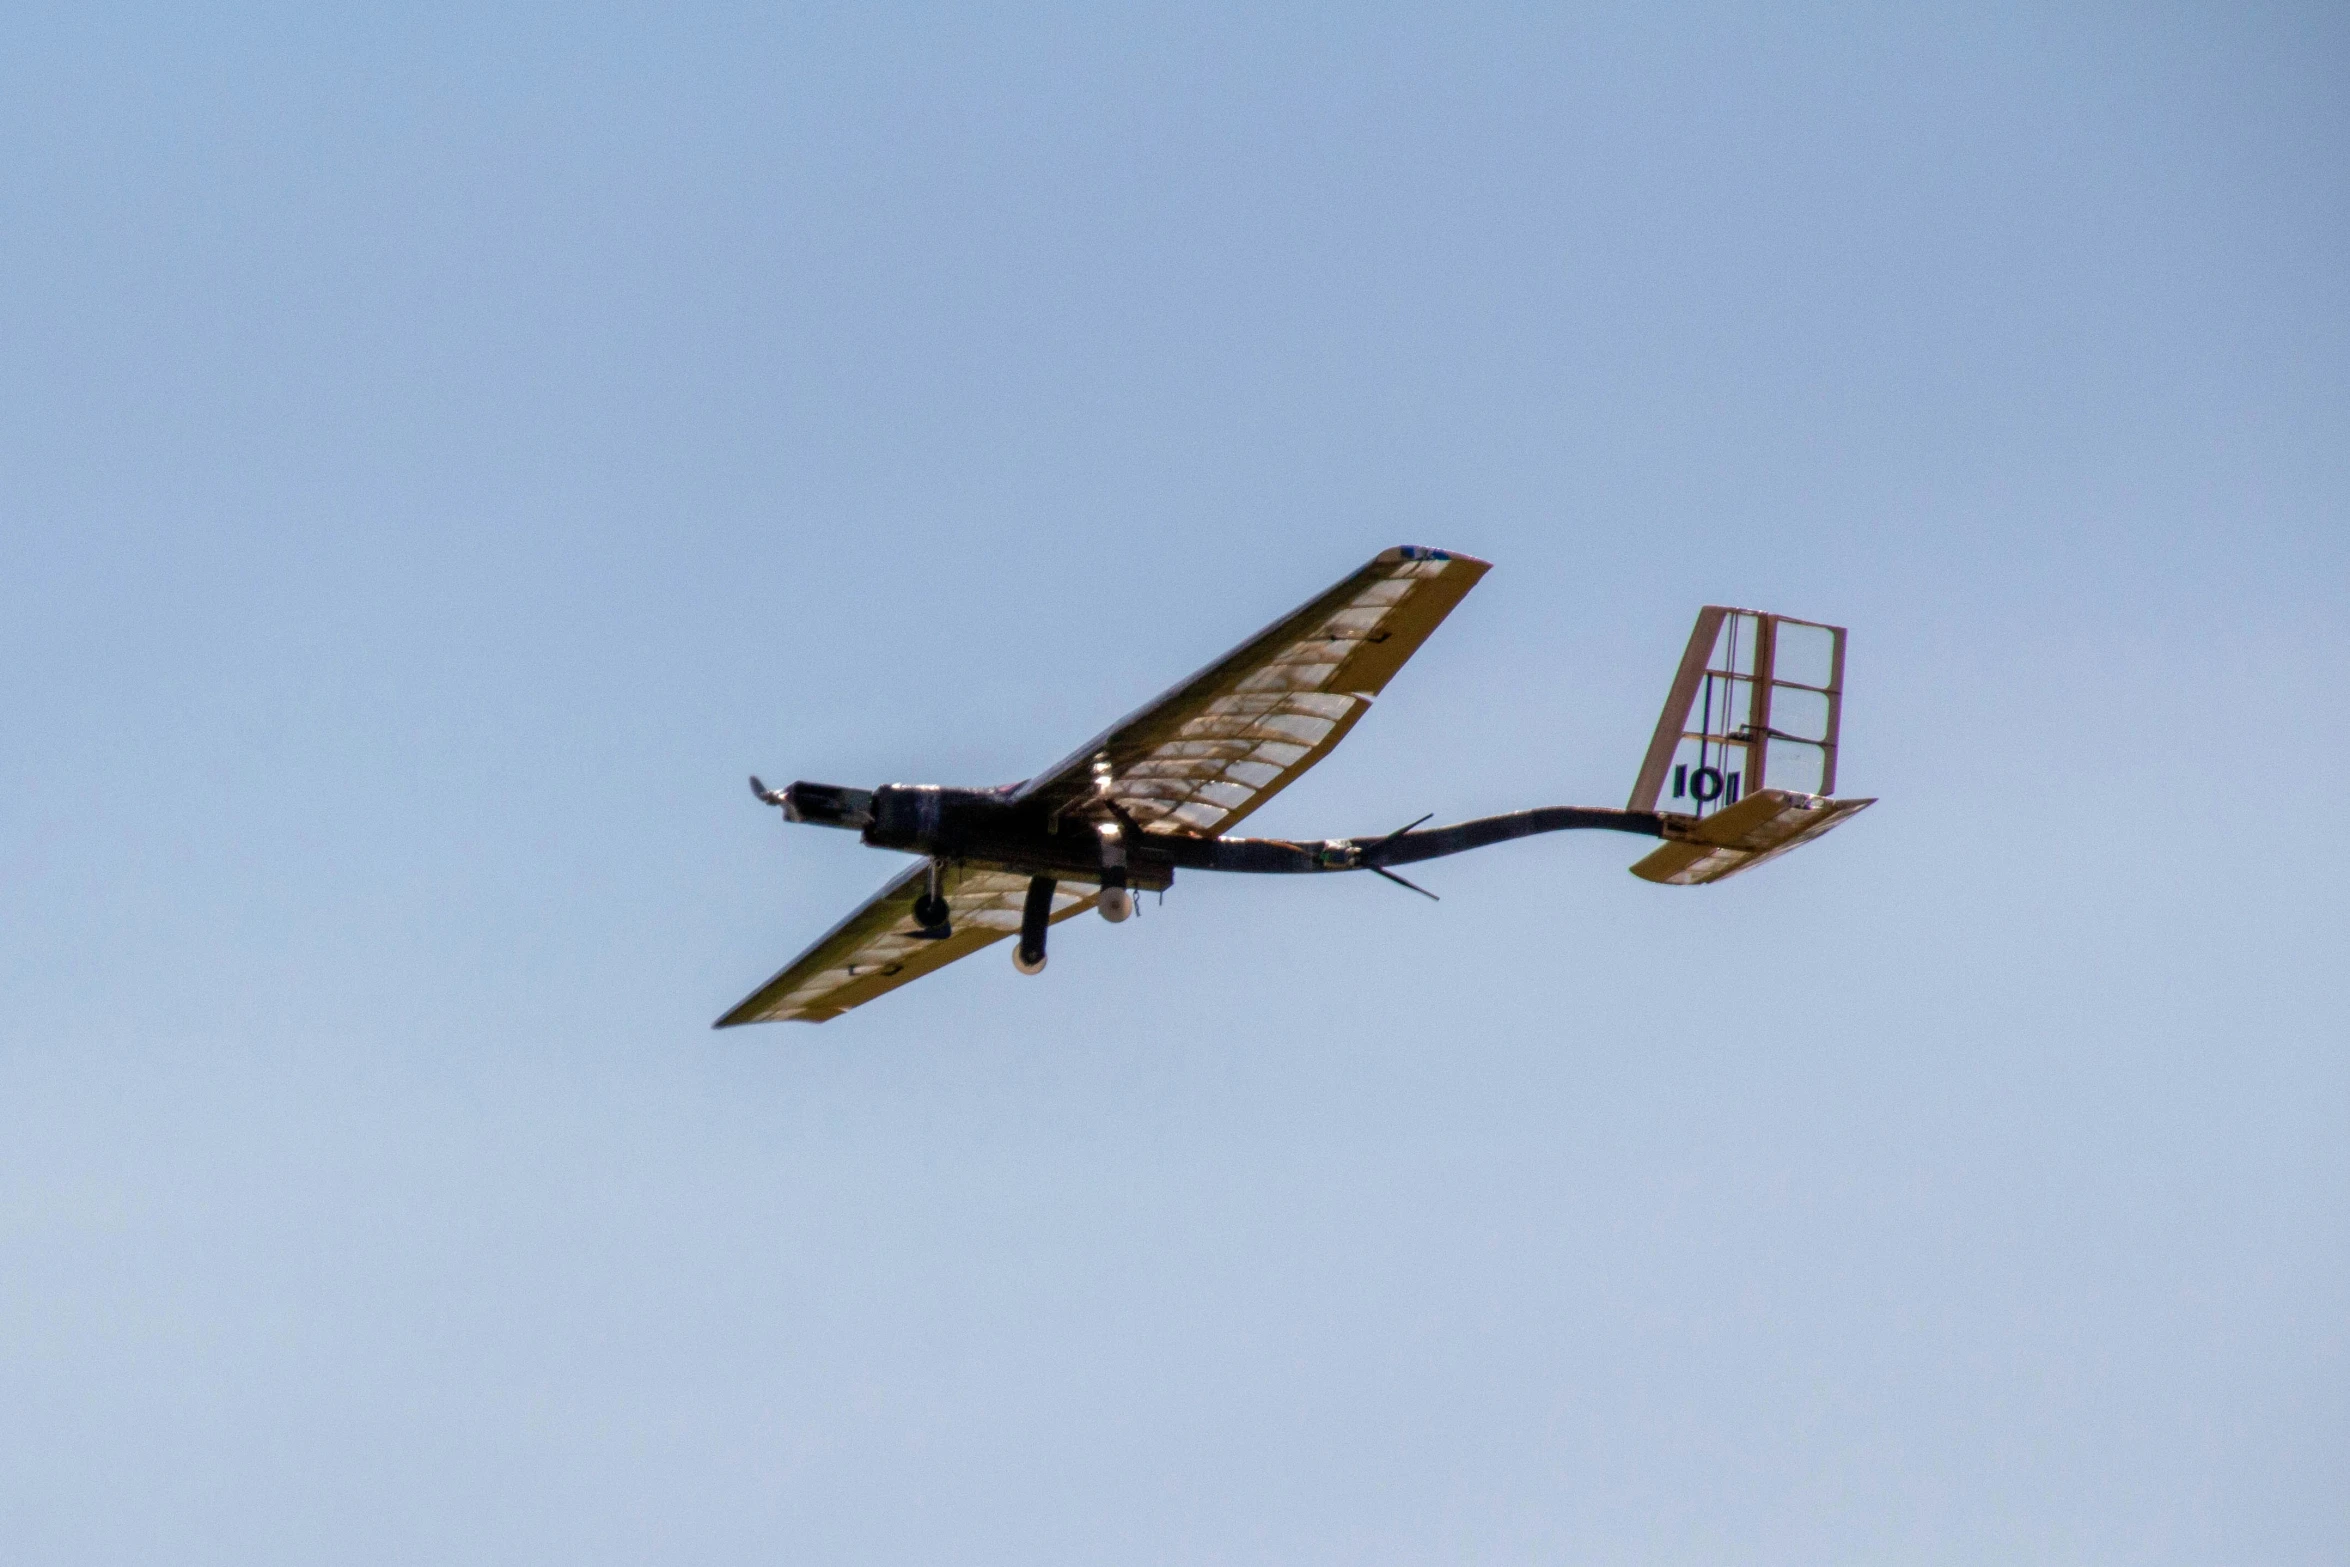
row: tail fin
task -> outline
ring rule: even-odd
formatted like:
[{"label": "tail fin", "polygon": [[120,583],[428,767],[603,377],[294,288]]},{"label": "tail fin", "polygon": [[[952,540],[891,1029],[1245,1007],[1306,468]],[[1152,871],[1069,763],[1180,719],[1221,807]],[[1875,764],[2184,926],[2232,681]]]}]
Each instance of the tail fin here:
[{"label": "tail fin", "polygon": [[1668,843],[1631,869],[1644,879],[1678,885],[1715,882],[1820,835],[1874,801],[1835,800],[1846,629],[1737,607],[1708,606],[1701,610],[1631,796],[1630,810],[1663,813]]}]

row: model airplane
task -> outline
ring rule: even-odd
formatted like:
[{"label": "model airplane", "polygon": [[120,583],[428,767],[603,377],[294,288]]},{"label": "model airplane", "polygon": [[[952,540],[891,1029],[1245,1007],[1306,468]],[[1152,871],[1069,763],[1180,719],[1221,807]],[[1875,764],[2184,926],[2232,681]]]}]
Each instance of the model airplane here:
[{"label": "model airplane", "polygon": [[1327,755],[1490,565],[1472,557],[1417,546],[1392,549],[1027,782],[988,790],[889,784],[869,791],[799,781],[776,791],[751,778],[753,792],[793,821],[858,831],[866,843],[921,858],[717,1023],[718,1027],[777,1020],[821,1022],[1008,936],[1020,973],[1043,971],[1049,925],[1093,907],[1114,924],[1133,913],[1135,891],[1167,889],[1178,869],[1259,873],[1369,872],[1423,893],[1394,868],[1541,832],[1601,828],[1665,840],[1632,873],[1672,886],[1715,883],[1820,835],[1874,801],[1834,798],[1846,634],[1843,628],[1716,605],[1701,611],[1626,808],[1544,807],[1424,830],[1420,823],[1374,838],[1303,841],[1228,837],[1228,830]]}]

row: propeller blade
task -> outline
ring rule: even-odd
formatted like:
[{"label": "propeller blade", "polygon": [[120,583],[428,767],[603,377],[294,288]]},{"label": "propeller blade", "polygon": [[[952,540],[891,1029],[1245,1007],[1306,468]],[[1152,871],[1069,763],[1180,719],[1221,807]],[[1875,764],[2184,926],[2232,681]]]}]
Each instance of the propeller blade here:
[{"label": "propeller blade", "polygon": [[1441,901],[1437,895],[1388,870],[1376,865],[1367,865],[1363,867],[1396,884],[1430,899],[1432,901]]},{"label": "propeller blade", "polygon": [[1430,812],[1403,827],[1380,838],[1359,851],[1361,859],[1367,864],[1377,852],[1432,818],[1435,813]]}]

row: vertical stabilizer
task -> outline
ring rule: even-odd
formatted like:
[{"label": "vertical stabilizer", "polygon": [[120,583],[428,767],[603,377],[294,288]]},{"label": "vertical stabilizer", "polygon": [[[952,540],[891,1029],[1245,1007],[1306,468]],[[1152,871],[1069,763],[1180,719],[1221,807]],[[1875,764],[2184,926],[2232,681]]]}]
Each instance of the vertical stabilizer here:
[{"label": "vertical stabilizer", "polygon": [[1835,789],[1846,628],[1739,608],[1709,605],[1701,610],[1634,787],[1628,808],[1708,816],[1765,787],[1813,795],[1832,795]]},{"label": "vertical stabilizer", "polygon": [[1716,881],[1819,835],[1872,801],[1833,801],[1840,739],[1846,628],[1741,608],[1709,605],[1700,611],[1633,789],[1629,809],[1663,815],[1669,842],[1632,869],[1645,879],[1681,885]]}]

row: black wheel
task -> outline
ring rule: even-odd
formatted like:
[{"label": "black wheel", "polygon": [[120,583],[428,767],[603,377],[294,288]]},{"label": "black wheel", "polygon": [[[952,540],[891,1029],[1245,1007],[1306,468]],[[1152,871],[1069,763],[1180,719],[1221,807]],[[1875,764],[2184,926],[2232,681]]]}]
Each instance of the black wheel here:
[{"label": "black wheel", "polygon": [[949,925],[950,917],[949,905],[943,897],[926,893],[916,899],[912,909],[913,916],[917,925],[926,930],[943,929]]},{"label": "black wheel", "polygon": [[1023,975],[1040,973],[1046,964],[1046,937],[1050,921],[1056,884],[1055,879],[1041,876],[1031,879],[1024,901],[1022,926],[1014,952],[1014,965]]}]

